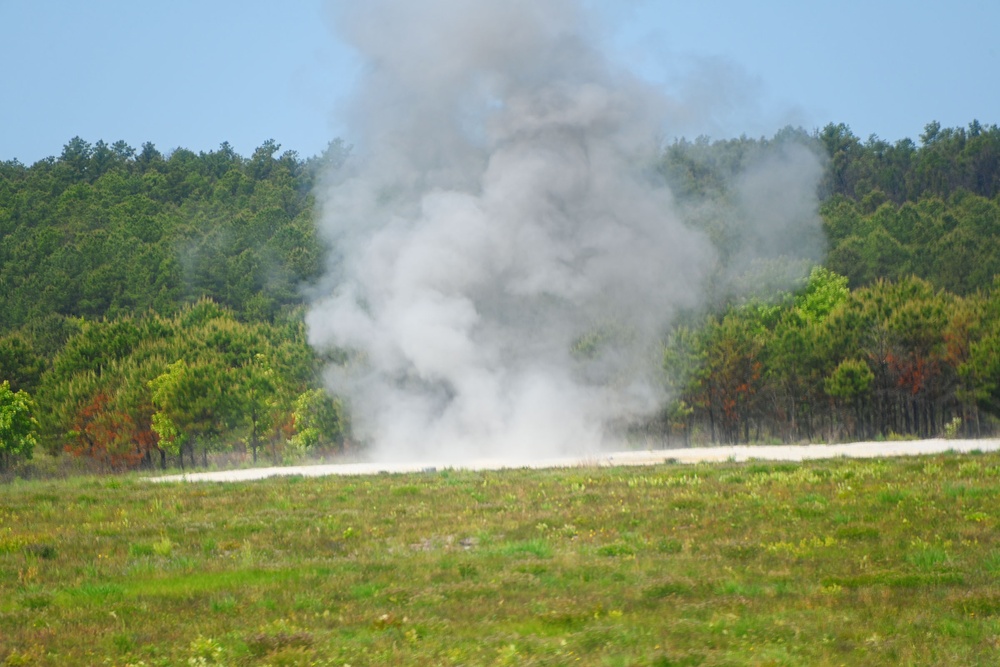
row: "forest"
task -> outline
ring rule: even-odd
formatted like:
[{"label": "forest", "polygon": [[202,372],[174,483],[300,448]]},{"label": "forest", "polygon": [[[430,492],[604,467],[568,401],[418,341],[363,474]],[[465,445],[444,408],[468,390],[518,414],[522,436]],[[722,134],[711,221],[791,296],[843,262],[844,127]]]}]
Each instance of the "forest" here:
[{"label": "forest", "polygon": [[[308,296],[326,269],[330,250],[316,234],[314,188],[323,173],[341,166],[351,149],[335,140],[322,155],[303,159],[270,139],[245,158],[224,143],[215,151],[197,153],[181,148],[163,154],[148,142],[138,150],[121,141],[90,143],[76,136],[54,157],[26,166],[15,160],[0,163],[0,473],[26,469],[35,449],[100,470],[207,465],[210,457],[278,461],[342,452],[357,445],[351,435],[349,397],[332,396],[323,388],[319,370],[346,352],[318,353],[307,344],[303,317]],[[961,129],[929,123],[917,142],[858,138],[842,123],[811,132],[788,127],[770,138],[676,140],[663,149],[656,171],[681,202],[724,201],[733,176],[767,146],[789,139],[808,144],[826,159],[818,194],[827,254],[799,285],[775,297],[721,291],[704,311],[686,313],[663,339],[661,376],[671,400],[655,418],[634,428],[670,445],[697,442],[787,442],[993,434],[1000,414],[1000,174],[1000,127],[973,122]],[[723,261],[739,241],[739,220],[705,222]]]}]

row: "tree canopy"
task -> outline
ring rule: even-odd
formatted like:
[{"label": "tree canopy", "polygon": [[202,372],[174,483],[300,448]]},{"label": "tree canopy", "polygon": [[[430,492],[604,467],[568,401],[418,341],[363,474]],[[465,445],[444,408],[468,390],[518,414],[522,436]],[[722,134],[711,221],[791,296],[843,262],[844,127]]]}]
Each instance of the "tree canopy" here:
[{"label": "tree canopy", "polygon": [[[323,170],[341,166],[350,150],[338,139],[323,155],[304,159],[270,139],[244,158],[223,142],[216,151],[161,150],[73,137],[59,155],[27,166],[15,161],[0,162],[0,398],[3,466],[30,455],[36,443],[48,450],[85,456],[107,470],[198,461],[212,452],[283,453],[342,448],[349,442],[350,398],[327,395],[319,379],[321,360],[305,341],[303,291],[320,278],[330,258],[316,231],[314,189]],[[663,149],[657,169],[682,205],[696,211],[704,202],[732,202],[737,174],[790,142],[810,147],[826,160],[818,191],[826,257],[796,289],[781,295],[719,289],[704,311],[688,313],[665,335],[661,368],[670,399],[657,422],[667,436],[722,441],[934,435],[958,418],[965,433],[989,432],[1000,415],[1000,143],[1000,128],[973,121],[967,127],[945,128],[930,122],[917,140],[859,139],[842,123],[810,132],[789,127],[768,138],[678,140]],[[755,240],[724,214],[692,218],[708,232],[724,264]]]}]

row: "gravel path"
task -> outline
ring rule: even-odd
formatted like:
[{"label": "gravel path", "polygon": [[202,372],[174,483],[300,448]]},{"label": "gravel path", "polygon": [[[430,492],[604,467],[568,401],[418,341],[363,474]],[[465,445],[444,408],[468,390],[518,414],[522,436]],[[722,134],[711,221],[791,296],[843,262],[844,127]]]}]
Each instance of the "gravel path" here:
[{"label": "gravel path", "polygon": [[730,446],[615,452],[580,457],[521,460],[496,458],[457,463],[442,462],[380,463],[351,463],[259,468],[209,472],[199,472],[146,478],[158,482],[237,482],[284,475],[318,476],[331,475],[366,475],[384,473],[430,472],[443,469],[492,470],[526,468],[639,466],[665,463],[690,463],[733,460],[745,461],[750,459],[796,461],[842,457],[869,458],[922,455],[951,451],[959,452],[1000,450],[1000,440],[954,440],[933,439],[916,441],[869,442],[835,445]]}]

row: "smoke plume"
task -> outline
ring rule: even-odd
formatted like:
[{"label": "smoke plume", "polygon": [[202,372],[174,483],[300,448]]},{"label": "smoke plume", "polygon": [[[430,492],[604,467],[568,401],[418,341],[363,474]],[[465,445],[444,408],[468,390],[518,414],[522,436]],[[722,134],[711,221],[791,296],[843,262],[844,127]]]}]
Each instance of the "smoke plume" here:
[{"label": "smoke plume", "polygon": [[[353,156],[320,189],[321,229],[333,249],[329,294],[314,303],[306,319],[314,346],[349,350],[348,361],[327,369],[330,388],[348,399],[356,430],[370,441],[375,458],[465,459],[488,456],[541,456],[596,451],[609,437],[611,425],[652,412],[662,403],[657,342],[677,310],[696,306],[718,257],[705,233],[690,225],[656,171],[665,121],[680,103],[616,67],[602,54],[582,3],[572,0],[370,0],[333,4],[335,28],[362,56],[367,66],[347,115],[357,139]],[[814,182],[783,163],[771,166],[781,178],[769,181],[767,168],[741,178],[735,191],[746,204],[755,244],[764,245],[791,222],[815,219]]]}]

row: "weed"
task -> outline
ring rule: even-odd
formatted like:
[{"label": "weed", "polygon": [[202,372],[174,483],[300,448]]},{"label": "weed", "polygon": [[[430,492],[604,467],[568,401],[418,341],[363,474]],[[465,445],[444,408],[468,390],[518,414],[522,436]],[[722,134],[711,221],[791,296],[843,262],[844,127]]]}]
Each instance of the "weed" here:
[{"label": "weed", "polygon": [[941,465],[933,462],[926,462],[922,467],[922,472],[925,476],[932,477],[936,477],[941,473],[942,469]]},{"label": "weed", "polygon": [[212,612],[222,614],[231,614],[237,609],[237,601],[232,595],[226,595],[219,598],[211,600],[210,608]]},{"label": "weed", "polygon": [[688,495],[679,495],[674,498],[670,504],[674,509],[681,510],[696,510],[703,509],[706,505],[705,500],[696,496]]},{"label": "weed", "polygon": [[643,597],[650,599],[660,599],[675,596],[683,596],[691,594],[693,591],[692,586],[674,581],[668,581],[662,583],[656,584],[648,588],[643,591]]},{"label": "weed", "polygon": [[163,537],[151,545],[153,553],[161,557],[167,557],[171,555],[174,545],[170,539],[166,537]]},{"label": "weed", "polygon": [[129,555],[136,558],[148,557],[154,555],[154,548],[152,544],[138,543],[133,543],[129,545]]},{"label": "weed", "polygon": [[314,642],[312,635],[305,631],[295,628],[285,626],[281,623],[247,636],[245,640],[251,655],[261,657],[291,648],[306,648],[311,646]]},{"label": "weed", "polygon": [[223,664],[223,657],[224,651],[221,645],[216,641],[211,638],[207,638],[199,635],[196,639],[192,641],[189,647],[189,652],[188,665],[195,667],[200,667],[208,665],[219,665]]},{"label": "weed", "polygon": [[947,484],[944,489],[945,496],[949,498],[974,498],[995,495],[996,491],[994,489],[971,486],[964,484]]},{"label": "weed", "polygon": [[44,544],[27,544],[24,548],[25,552],[30,555],[45,560],[51,560],[56,558],[57,554],[57,550],[55,546],[42,543]]},{"label": "weed", "polygon": [[921,540],[917,540],[912,543],[912,548],[910,552],[905,555],[906,562],[920,569],[934,569],[947,563],[949,559],[947,552],[943,547],[929,544]]},{"label": "weed", "polygon": [[601,546],[597,550],[598,555],[610,557],[629,556],[635,556],[636,550],[634,546],[623,541],[618,541],[613,543]]},{"label": "weed", "polygon": [[736,544],[730,544],[722,545],[720,549],[722,555],[729,559],[740,561],[747,561],[752,559],[758,555],[762,550],[759,545],[746,543],[738,543]]},{"label": "weed", "polygon": [[754,583],[749,583],[733,580],[728,580],[721,583],[718,588],[719,595],[733,595],[746,598],[754,598],[759,597],[764,594],[764,589],[761,585]]},{"label": "weed", "polygon": [[800,517],[807,518],[819,517],[826,514],[828,507],[828,503],[825,497],[815,493],[811,493],[799,498],[795,511]]},{"label": "weed", "polygon": [[683,549],[683,545],[680,540],[673,538],[665,538],[657,541],[657,551],[664,554],[676,554],[681,553]]},{"label": "weed", "polygon": [[787,463],[774,463],[754,462],[747,465],[745,469],[747,474],[752,475],[769,475],[777,473],[792,473],[799,469],[795,464]]},{"label": "weed", "polygon": [[127,633],[118,633],[113,635],[112,642],[119,653],[124,654],[128,654],[133,651],[135,647],[135,643],[132,637]]},{"label": "weed", "polygon": [[954,604],[954,609],[964,615],[984,617],[996,616],[1000,616],[1000,596],[992,593],[981,595],[974,595],[964,596]]},{"label": "weed", "polygon": [[944,427],[943,432],[945,439],[955,439],[958,435],[962,425],[962,418],[958,416],[954,416]]},{"label": "weed", "polygon": [[558,531],[560,535],[566,538],[571,539],[576,538],[579,533],[578,529],[572,524],[564,524]]},{"label": "weed", "polygon": [[959,476],[964,477],[975,477],[980,475],[982,471],[982,465],[977,461],[968,461],[959,464],[958,471]]},{"label": "weed", "polygon": [[904,489],[889,487],[884,490],[880,491],[876,494],[876,498],[881,504],[894,505],[901,503],[909,497],[910,493]]},{"label": "weed", "polygon": [[218,545],[215,539],[211,538],[207,538],[201,542],[201,549],[202,553],[206,556],[211,556],[215,554],[218,550]]},{"label": "weed", "polygon": [[880,535],[880,531],[873,526],[859,525],[848,525],[838,528],[835,532],[835,537],[841,540],[856,541],[874,541],[879,539]]},{"label": "weed", "polygon": [[381,588],[380,584],[370,583],[365,583],[352,586],[350,591],[353,599],[358,600],[365,600],[373,598],[380,592]]},{"label": "weed", "polygon": [[53,601],[53,594],[46,592],[41,592],[23,595],[20,600],[21,607],[31,610],[38,610],[43,609],[51,605]]},{"label": "weed", "polygon": [[651,664],[652,667],[698,667],[704,664],[705,660],[704,656],[696,653],[690,653],[682,655],[672,653],[668,654],[661,654],[654,657]]},{"label": "weed", "polygon": [[500,554],[509,557],[516,557],[531,556],[544,559],[551,558],[553,553],[551,546],[546,540],[540,538],[513,542],[504,542],[497,547]]}]

